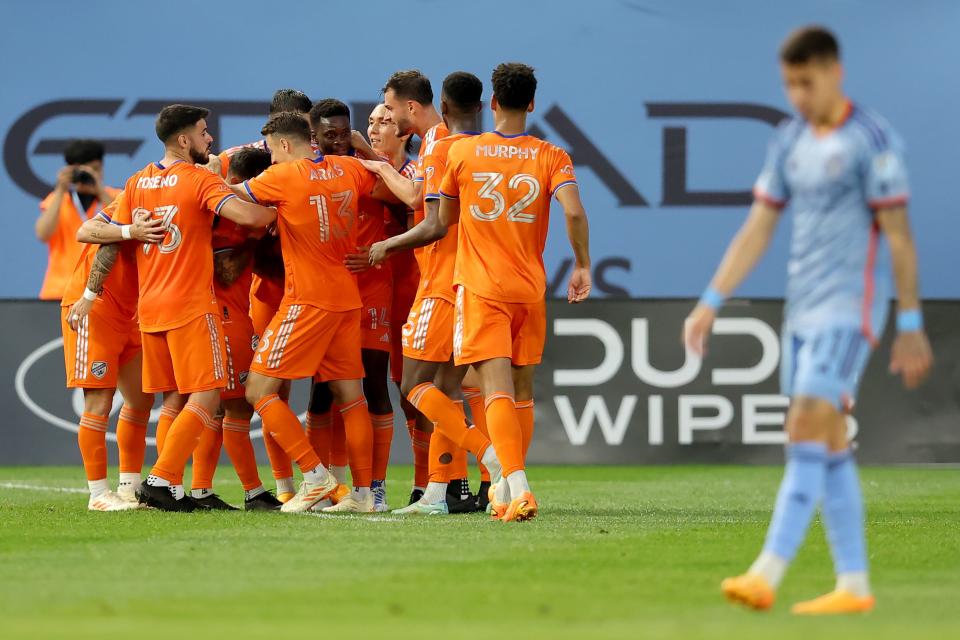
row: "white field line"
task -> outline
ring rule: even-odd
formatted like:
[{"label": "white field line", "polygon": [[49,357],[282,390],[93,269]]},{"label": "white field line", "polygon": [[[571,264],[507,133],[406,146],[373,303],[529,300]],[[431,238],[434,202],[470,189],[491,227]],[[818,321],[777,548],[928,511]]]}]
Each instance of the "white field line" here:
[{"label": "white field line", "polygon": [[18,483],[0,483],[0,488],[7,489],[41,491],[47,491],[82,494],[87,494],[88,490],[86,489],[70,487],[58,487],[46,486]]}]

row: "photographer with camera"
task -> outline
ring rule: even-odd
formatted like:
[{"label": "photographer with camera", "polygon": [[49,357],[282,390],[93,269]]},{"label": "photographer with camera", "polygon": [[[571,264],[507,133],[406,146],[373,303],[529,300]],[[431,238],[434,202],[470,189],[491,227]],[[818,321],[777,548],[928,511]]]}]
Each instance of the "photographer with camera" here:
[{"label": "photographer with camera", "polygon": [[83,245],[76,240],[76,234],[82,223],[96,214],[98,210],[110,203],[121,190],[103,185],[103,159],[105,151],[103,144],[99,141],[82,139],[70,142],[64,151],[65,166],[59,171],[54,191],[40,203],[41,213],[35,224],[37,238],[48,245],[48,265],[39,299],[59,301],[82,252]]}]

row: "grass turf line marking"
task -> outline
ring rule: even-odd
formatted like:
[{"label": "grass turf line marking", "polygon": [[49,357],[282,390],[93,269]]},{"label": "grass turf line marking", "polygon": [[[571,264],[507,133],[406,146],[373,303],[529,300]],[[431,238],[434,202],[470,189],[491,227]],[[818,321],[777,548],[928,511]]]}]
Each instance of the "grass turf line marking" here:
[{"label": "grass turf line marking", "polygon": [[86,489],[67,487],[56,487],[15,483],[0,483],[0,488],[9,489],[31,490],[40,491],[50,491],[67,493],[86,494],[90,491]]}]

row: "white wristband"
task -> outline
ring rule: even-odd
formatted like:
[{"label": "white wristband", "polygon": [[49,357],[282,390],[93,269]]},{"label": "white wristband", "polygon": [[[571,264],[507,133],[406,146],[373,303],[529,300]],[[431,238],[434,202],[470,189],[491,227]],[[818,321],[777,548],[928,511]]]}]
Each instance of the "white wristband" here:
[{"label": "white wristband", "polygon": [[128,224],[121,226],[121,234],[124,240],[129,240],[132,238],[131,229],[132,225]]},{"label": "white wristband", "polygon": [[98,294],[92,291],[86,287],[82,295],[84,299],[90,301],[94,301],[98,298]]}]

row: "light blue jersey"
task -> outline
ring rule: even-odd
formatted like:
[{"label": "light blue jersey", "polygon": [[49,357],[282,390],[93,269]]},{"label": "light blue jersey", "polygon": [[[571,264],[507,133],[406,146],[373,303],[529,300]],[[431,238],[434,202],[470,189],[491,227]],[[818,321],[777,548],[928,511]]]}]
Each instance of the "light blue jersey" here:
[{"label": "light blue jersey", "polygon": [[789,203],[793,216],[785,312],[783,382],[785,394],[823,396],[839,405],[852,401],[871,346],[883,330],[892,289],[889,253],[873,213],[877,209],[907,203],[908,183],[900,139],[884,119],[853,104],[841,125],[829,132],[818,136],[804,120],[792,119],[780,125],[769,147],[767,158],[754,190],[757,198],[782,208]]}]

